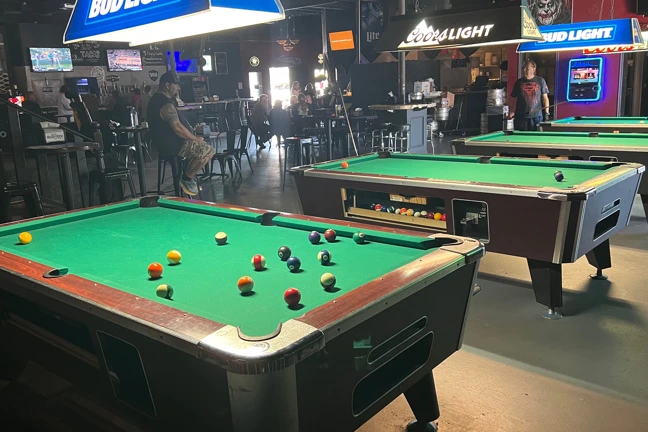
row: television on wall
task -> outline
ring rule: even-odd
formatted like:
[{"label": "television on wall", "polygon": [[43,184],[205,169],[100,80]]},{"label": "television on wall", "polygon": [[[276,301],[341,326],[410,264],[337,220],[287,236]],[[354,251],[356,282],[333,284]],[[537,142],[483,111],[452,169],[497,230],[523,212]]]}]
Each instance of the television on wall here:
[{"label": "television on wall", "polygon": [[112,72],[135,71],[142,71],[142,63],[140,50],[128,49],[107,49],[108,70]]},{"label": "television on wall", "polygon": [[32,67],[33,72],[66,72],[73,71],[71,52],[69,48],[29,48]]},{"label": "television on wall", "polygon": [[[197,59],[181,60],[181,51],[175,51],[174,55],[176,66],[176,73],[184,73],[195,74],[199,72],[199,67]],[[171,53],[167,51],[168,69],[171,69]]]}]

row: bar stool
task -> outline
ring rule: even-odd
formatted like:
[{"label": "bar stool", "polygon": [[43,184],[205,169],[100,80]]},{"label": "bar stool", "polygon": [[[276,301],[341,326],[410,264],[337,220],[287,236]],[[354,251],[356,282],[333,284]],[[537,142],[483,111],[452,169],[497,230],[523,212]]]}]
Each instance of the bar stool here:
[{"label": "bar stool", "polygon": [[394,146],[394,151],[401,152],[407,152],[409,147],[410,130],[411,130],[409,123],[402,125],[392,125],[391,133],[393,134]]},{"label": "bar stool", "polygon": [[122,183],[127,182],[132,198],[136,196],[135,186],[133,181],[132,174],[128,168],[114,168],[112,169],[108,168],[103,174],[96,170],[89,173],[89,206],[93,206],[94,194],[95,188],[97,184],[101,187],[102,184],[107,185],[111,185],[113,180],[118,180]]},{"label": "bar stool", "polygon": [[[393,143],[393,135],[391,131],[392,123],[387,122],[385,123],[379,123],[375,129],[372,134],[372,139],[373,151],[389,151],[393,150],[392,141]],[[379,146],[375,145],[375,139],[379,137]],[[387,145],[385,148],[385,139],[387,139]]]},{"label": "bar stool", "polygon": [[285,189],[286,174],[289,170],[288,163],[288,156],[290,151],[292,150],[293,156],[293,162],[290,167],[296,166],[294,162],[298,161],[299,166],[303,165],[304,149],[307,148],[309,152],[308,158],[310,164],[312,161],[312,156],[313,139],[310,137],[288,137],[284,139],[284,161],[283,174],[282,189]]},{"label": "bar stool", "polygon": [[17,183],[13,182],[9,183],[6,180],[4,168],[4,160],[0,149],[0,184],[1,188],[0,193],[0,223],[11,222],[11,199],[18,196],[22,197],[30,217],[35,217],[42,216],[44,213],[40,196],[37,186],[34,182]]}]

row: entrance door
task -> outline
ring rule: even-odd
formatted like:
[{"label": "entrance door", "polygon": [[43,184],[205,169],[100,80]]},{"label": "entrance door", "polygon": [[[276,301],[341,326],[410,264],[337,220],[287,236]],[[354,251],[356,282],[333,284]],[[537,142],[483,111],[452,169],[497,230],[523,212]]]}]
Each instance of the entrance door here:
[{"label": "entrance door", "polygon": [[250,97],[258,100],[262,92],[262,77],[261,72],[249,72],[249,83]]},{"label": "entrance door", "polygon": [[291,91],[290,90],[291,84],[290,75],[290,71],[288,67],[282,67],[278,68],[269,68],[270,82],[271,91],[270,100],[271,105],[274,105],[275,101],[280,100],[284,108],[288,107],[290,104]]}]

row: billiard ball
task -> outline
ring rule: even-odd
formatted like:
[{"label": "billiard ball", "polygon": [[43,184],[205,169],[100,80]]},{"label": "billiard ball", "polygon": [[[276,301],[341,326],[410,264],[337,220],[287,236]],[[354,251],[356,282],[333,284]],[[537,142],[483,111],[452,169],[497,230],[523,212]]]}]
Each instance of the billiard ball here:
[{"label": "billiard ball", "polygon": [[266,266],[266,261],[265,257],[259,254],[256,255],[252,257],[251,263],[254,269],[258,271],[263,270]]},{"label": "billiard ball", "polygon": [[365,243],[365,234],[362,232],[357,232],[353,234],[353,241],[357,244],[361,244]]},{"label": "billiard ball", "polygon": [[442,216],[442,214],[437,212],[437,213],[434,214],[434,220],[441,220]]},{"label": "billiard ball", "polygon": [[174,265],[179,264],[181,260],[181,253],[176,250],[172,250],[167,253],[167,259],[169,263],[169,264]]},{"label": "billiard ball", "polygon": [[316,231],[313,231],[309,233],[308,238],[311,244],[317,244],[320,242],[321,238],[320,234]]},{"label": "billiard ball", "polygon": [[163,298],[167,299],[171,299],[173,295],[174,291],[172,287],[170,285],[166,284],[162,284],[157,287],[156,292],[157,296]]},{"label": "billiard ball", "polygon": [[443,213],[441,217],[442,222],[443,221],[446,221],[447,219],[447,217],[445,213]]},{"label": "billiard ball", "polygon": [[320,281],[320,283],[322,287],[326,290],[330,290],[335,287],[336,281],[336,277],[331,273],[325,273],[321,276]]},{"label": "billiard ball", "polygon": [[299,258],[292,256],[294,257],[290,257],[287,261],[287,265],[288,269],[292,272],[295,272],[299,270],[301,266],[301,262]]},{"label": "billiard ball", "polygon": [[237,284],[238,288],[242,294],[246,294],[251,292],[253,290],[254,286],[254,282],[252,278],[248,276],[243,276],[238,280]]},{"label": "billiard ball", "polygon": [[283,261],[287,261],[289,257],[290,259],[291,254],[291,250],[290,248],[286,246],[283,246],[279,248],[278,253],[279,258]]},{"label": "billiard ball", "polygon": [[414,214],[414,210],[412,209],[407,209],[406,213],[408,217],[409,216],[413,216]]},{"label": "billiard ball", "polygon": [[349,166],[348,162],[344,161],[346,162],[342,162],[341,164],[341,166],[343,169],[347,169]]},{"label": "billiard ball", "polygon": [[375,211],[381,211],[382,209],[382,205],[380,204],[376,204],[374,208]]},{"label": "billiard ball", "polygon": [[331,261],[331,254],[328,250],[323,250],[319,252],[317,257],[320,264],[327,266]]},{"label": "billiard ball", "polygon": [[148,272],[150,276],[152,279],[156,279],[160,278],[163,272],[163,267],[160,263],[154,262],[148,266]]},{"label": "billiard ball", "polygon": [[336,232],[332,229],[327,229],[324,234],[325,239],[329,242],[333,242],[335,241],[337,236]]},{"label": "billiard ball", "polygon": [[400,208],[396,208],[394,212],[396,214],[401,214],[401,210]]},{"label": "billiard ball", "polygon": [[426,217],[428,213],[428,212],[424,210],[422,211],[421,212],[421,217]]},{"label": "billiard ball", "polygon": [[388,208],[387,206],[383,206],[381,210],[383,212],[388,212]]},{"label": "billiard ball", "polygon": [[415,212],[413,216],[419,218],[417,217],[421,217],[421,213],[419,212]]},{"label": "billiard ball", "polygon": [[428,214],[426,216],[427,219],[434,219],[434,212],[428,212]]},{"label": "billiard ball", "polygon": [[394,206],[390,206],[387,208],[387,212],[390,213],[394,213],[396,212],[396,208]]},{"label": "billiard ball", "polygon": [[223,232],[218,232],[215,236],[215,240],[218,245],[225,245],[227,242],[228,241],[227,234]]},{"label": "billiard ball", "polygon": [[29,244],[32,240],[32,235],[28,232],[23,232],[18,235],[19,242],[20,244],[24,245]]},{"label": "billiard ball", "polygon": [[374,203],[373,202],[370,206],[371,211],[372,210],[375,210],[376,204]]},{"label": "billiard ball", "polygon": [[564,176],[562,172],[563,171],[557,171],[554,173],[554,177],[557,182],[561,182],[564,180]]},{"label": "billiard ball", "polygon": [[400,214],[405,215],[407,212],[407,208],[401,208],[401,210]]},{"label": "billiard ball", "polygon": [[290,288],[285,291],[284,296],[284,301],[290,306],[294,306],[298,305],[301,299],[301,293],[295,288]]}]

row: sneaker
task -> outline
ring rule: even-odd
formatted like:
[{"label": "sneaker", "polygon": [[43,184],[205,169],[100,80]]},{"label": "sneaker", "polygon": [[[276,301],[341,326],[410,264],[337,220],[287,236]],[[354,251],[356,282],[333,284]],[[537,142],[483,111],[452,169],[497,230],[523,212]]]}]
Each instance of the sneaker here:
[{"label": "sneaker", "polygon": [[181,178],[180,183],[180,184],[183,190],[186,194],[190,196],[194,196],[198,195],[198,187],[197,182],[193,179],[188,180],[182,179]]}]

